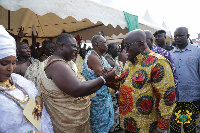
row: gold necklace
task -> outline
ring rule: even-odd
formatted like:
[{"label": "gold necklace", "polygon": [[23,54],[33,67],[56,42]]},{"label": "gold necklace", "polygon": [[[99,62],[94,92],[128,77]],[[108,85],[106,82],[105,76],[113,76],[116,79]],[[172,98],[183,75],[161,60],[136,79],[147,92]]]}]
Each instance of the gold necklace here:
[{"label": "gold necklace", "polygon": [[9,90],[14,90],[15,88],[14,84],[12,85],[10,81],[10,79],[6,80],[8,81],[0,82],[0,87],[1,85],[4,89]]},{"label": "gold necklace", "polygon": [[[0,90],[0,93],[4,94],[5,96],[11,99],[22,109],[24,108],[20,105],[20,103],[24,104],[27,103],[28,99],[29,101],[29,96],[25,90],[18,85],[16,83],[17,88],[21,90],[24,94],[25,96],[24,100],[20,100],[16,98],[7,92],[5,91],[7,90]],[[14,85],[15,87],[15,84]]]}]

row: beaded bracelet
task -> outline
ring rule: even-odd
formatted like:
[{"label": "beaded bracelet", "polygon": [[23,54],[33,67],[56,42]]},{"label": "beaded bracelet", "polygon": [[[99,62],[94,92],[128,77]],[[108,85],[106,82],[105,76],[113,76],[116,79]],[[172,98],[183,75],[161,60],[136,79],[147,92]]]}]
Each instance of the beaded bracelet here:
[{"label": "beaded bracelet", "polygon": [[26,132],[27,133],[35,133],[35,131],[31,131],[33,130]]},{"label": "beaded bracelet", "polygon": [[106,81],[104,77],[102,76],[99,77],[104,81],[104,84],[106,84]]}]

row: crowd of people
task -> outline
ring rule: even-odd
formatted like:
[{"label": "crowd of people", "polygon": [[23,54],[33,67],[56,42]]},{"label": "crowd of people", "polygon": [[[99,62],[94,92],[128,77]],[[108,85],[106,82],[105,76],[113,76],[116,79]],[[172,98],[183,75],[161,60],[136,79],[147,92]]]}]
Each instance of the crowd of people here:
[{"label": "crowd of people", "polygon": [[[163,30],[158,30],[154,34],[150,31],[137,29],[129,32],[122,41],[120,46],[115,43],[107,44],[106,39],[101,35],[94,35],[91,39],[92,49],[86,50],[86,43],[82,49],[81,44],[74,36],[67,33],[61,33],[57,38],[56,43],[49,40],[44,42],[41,48],[35,48],[37,33],[33,27],[33,40],[31,48],[26,40],[20,41],[24,35],[21,27],[17,38],[14,39],[1,25],[0,27],[0,111],[0,133],[106,133],[110,133],[121,130],[127,133],[177,133],[181,132],[181,122],[186,133],[196,133],[196,120],[199,112],[200,104],[200,49],[196,46],[190,43],[188,29],[185,27],[178,27],[174,33],[174,45],[171,46],[166,43],[166,32]],[[33,110],[32,113],[36,119],[41,119],[40,129],[37,129],[31,122],[27,120],[23,113],[25,107],[31,97],[34,98],[36,105]]]}]

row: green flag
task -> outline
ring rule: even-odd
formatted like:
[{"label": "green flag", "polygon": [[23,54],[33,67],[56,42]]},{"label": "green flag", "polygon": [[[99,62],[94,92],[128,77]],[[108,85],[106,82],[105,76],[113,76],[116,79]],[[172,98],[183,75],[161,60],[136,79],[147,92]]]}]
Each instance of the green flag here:
[{"label": "green flag", "polygon": [[124,15],[128,26],[129,31],[135,30],[136,29],[140,29],[139,26],[138,20],[138,16],[133,15],[128,13],[124,11]]}]

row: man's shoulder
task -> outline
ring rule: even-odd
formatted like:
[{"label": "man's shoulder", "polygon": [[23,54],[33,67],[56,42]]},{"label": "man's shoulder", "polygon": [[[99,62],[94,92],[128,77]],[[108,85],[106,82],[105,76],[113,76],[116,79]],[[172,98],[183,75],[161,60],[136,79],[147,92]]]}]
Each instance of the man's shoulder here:
[{"label": "man's shoulder", "polygon": [[152,56],[156,58],[157,59],[164,59],[166,58],[159,53],[155,52],[152,52],[148,55],[151,56]]},{"label": "man's shoulder", "polygon": [[152,51],[159,54],[163,55],[167,55],[166,54],[168,55],[170,52],[165,49],[162,48],[155,45],[156,46],[152,47]]},{"label": "man's shoulder", "polygon": [[152,53],[148,54],[156,59],[154,59],[155,61],[154,62],[155,64],[159,62],[164,62],[162,61],[169,63],[170,65],[170,61],[163,56],[157,53],[153,52]]},{"label": "man's shoulder", "polygon": [[190,45],[191,50],[194,51],[195,50],[196,51],[200,51],[200,46],[194,45]]},{"label": "man's shoulder", "polygon": [[168,51],[170,51],[174,49],[174,47],[167,44],[166,43],[166,48],[164,48]]}]

